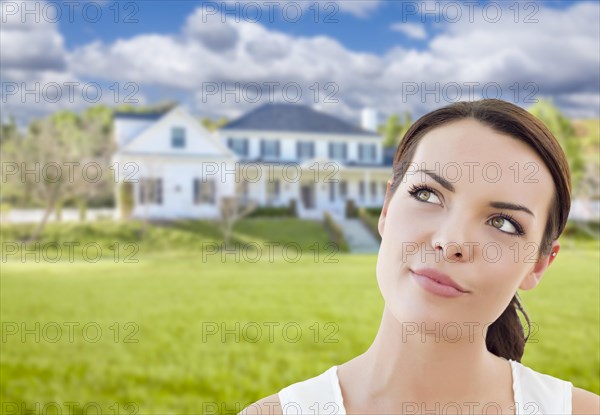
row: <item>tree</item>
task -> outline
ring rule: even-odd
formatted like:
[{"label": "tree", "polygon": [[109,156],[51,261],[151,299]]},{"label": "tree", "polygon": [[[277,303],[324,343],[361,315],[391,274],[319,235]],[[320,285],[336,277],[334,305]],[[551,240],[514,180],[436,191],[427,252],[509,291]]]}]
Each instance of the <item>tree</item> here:
[{"label": "tree", "polygon": [[256,200],[247,198],[244,194],[243,190],[245,182],[242,182],[240,186],[236,185],[234,196],[221,197],[220,210],[220,217],[219,222],[223,235],[225,247],[229,245],[231,238],[234,225],[240,219],[248,215],[255,210],[258,205]]},{"label": "tree", "polygon": [[201,119],[201,124],[208,130],[212,132],[220,128],[226,124],[228,123],[228,122],[227,118],[223,117],[222,117],[217,120],[213,120],[210,118],[206,117]]},{"label": "tree", "polygon": [[389,116],[387,122],[384,126],[380,126],[379,130],[380,134],[384,135],[384,147],[397,147],[405,133],[409,129],[412,124],[412,120],[409,112],[405,110],[404,118],[401,120],[397,114],[393,114]]},{"label": "tree", "polygon": [[557,139],[566,155],[571,172],[572,192],[573,196],[582,196],[582,189],[581,185],[585,174],[586,169],[581,139],[577,136],[575,128],[573,124],[568,118],[564,116],[551,100],[541,99],[527,110],[544,123]]},{"label": "tree", "polygon": [[4,207],[9,204],[19,204],[26,189],[20,181],[19,160],[22,151],[23,137],[18,130],[14,117],[10,116],[7,124],[3,122],[0,126],[0,159],[2,162],[2,186],[0,196],[0,200]]},{"label": "tree", "polygon": [[49,119],[31,122],[28,134],[23,143],[23,147],[20,156],[20,168],[33,173],[21,175],[21,179],[29,184],[32,189],[30,195],[34,201],[44,206],[44,215],[28,239],[31,241],[37,240],[41,234],[50,215],[58,205],[62,205],[61,196],[63,197],[71,191],[77,178],[73,168],[75,159],[77,161],[75,146],[70,145],[70,140],[76,140],[72,123],[73,119],[65,115],[59,123],[53,122]]}]

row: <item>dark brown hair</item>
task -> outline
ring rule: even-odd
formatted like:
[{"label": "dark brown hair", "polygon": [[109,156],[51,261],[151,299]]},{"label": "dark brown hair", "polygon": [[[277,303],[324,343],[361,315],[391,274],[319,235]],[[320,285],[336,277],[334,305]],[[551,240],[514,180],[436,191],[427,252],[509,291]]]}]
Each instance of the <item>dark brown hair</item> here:
[{"label": "dark brown hair", "polygon": [[[545,228],[538,252],[538,259],[551,253],[551,243],[560,236],[565,227],[571,204],[571,180],[569,166],[565,155],[557,140],[544,124],[530,113],[514,104],[496,99],[484,99],[479,101],[454,103],[433,111],[419,118],[408,130],[399,144],[394,157],[392,180],[389,199],[393,196],[413,158],[416,149],[422,137],[428,132],[450,122],[468,118],[474,119],[496,131],[510,136],[527,144],[540,155],[552,176],[555,188]],[[517,292],[508,306],[497,320],[489,326],[486,337],[486,348],[495,355],[520,362],[523,354],[526,341],[529,337],[531,326],[529,319],[522,307]],[[527,321],[528,333],[526,337],[517,310],[521,311]]]}]

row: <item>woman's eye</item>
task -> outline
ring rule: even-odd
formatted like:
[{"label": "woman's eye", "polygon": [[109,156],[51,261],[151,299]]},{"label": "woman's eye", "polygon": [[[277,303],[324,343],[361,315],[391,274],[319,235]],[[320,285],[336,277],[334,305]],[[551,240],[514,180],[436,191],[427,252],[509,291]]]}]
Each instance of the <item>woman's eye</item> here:
[{"label": "woman's eye", "polygon": [[[428,203],[439,203],[440,201],[438,197],[432,191],[425,189],[421,189],[413,192],[412,195],[415,198],[420,201]],[[429,200],[432,197],[438,200],[437,201],[437,202]]]},{"label": "woman's eye", "polygon": [[[491,219],[492,226],[493,226],[502,231],[511,234],[518,235],[519,231],[510,221],[505,218],[499,216]],[[507,225],[508,225],[508,229],[501,229]]]}]

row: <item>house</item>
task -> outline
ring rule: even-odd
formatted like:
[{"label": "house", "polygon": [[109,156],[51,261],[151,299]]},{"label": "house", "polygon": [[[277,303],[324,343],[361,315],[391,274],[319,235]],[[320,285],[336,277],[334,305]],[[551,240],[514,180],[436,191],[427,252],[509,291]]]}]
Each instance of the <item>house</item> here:
[{"label": "house", "polygon": [[348,202],[358,207],[382,207],[387,181],[392,173],[390,154],[384,154],[383,138],[375,132],[376,115],[373,110],[364,110],[362,126],[356,126],[338,118],[302,105],[284,103],[270,103],[257,108],[212,133],[182,108],[177,107],[167,112],[145,114],[115,113],[114,127],[117,150],[113,157],[118,185],[117,210],[122,213],[125,200],[129,200],[131,216],[161,219],[188,218],[217,218],[220,213],[221,198],[236,195],[242,200],[254,199],[260,206],[288,207],[293,202],[298,217],[321,219],[325,210],[338,217],[344,217]]}]

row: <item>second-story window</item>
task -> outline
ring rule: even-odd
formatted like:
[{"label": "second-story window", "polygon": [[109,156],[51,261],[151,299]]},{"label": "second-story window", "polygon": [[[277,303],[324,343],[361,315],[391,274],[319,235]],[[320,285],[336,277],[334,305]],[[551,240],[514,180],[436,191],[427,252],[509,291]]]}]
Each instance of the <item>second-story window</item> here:
[{"label": "second-story window", "polygon": [[346,143],[329,143],[329,156],[331,159],[338,160],[346,160],[347,154],[347,148]]},{"label": "second-story window", "polygon": [[244,139],[228,138],[227,144],[228,143],[229,148],[238,155],[243,156],[248,156],[248,140]]},{"label": "second-story window", "polygon": [[261,142],[261,157],[266,158],[279,158],[279,150],[280,148],[278,140],[266,140],[262,139]]},{"label": "second-story window", "polygon": [[184,128],[180,127],[173,127],[171,131],[171,147],[174,148],[185,148],[186,144],[186,131]]},{"label": "second-story window", "polygon": [[314,147],[314,142],[306,142],[301,141],[297,142],[297,158],[300,159],[306,159],[314,157],[315,151]]},{"label": "second-story window", "polygon": [[374,144],[359,144],[359,160],[363,162],[372,162],[376,161],[376,145]]}]

